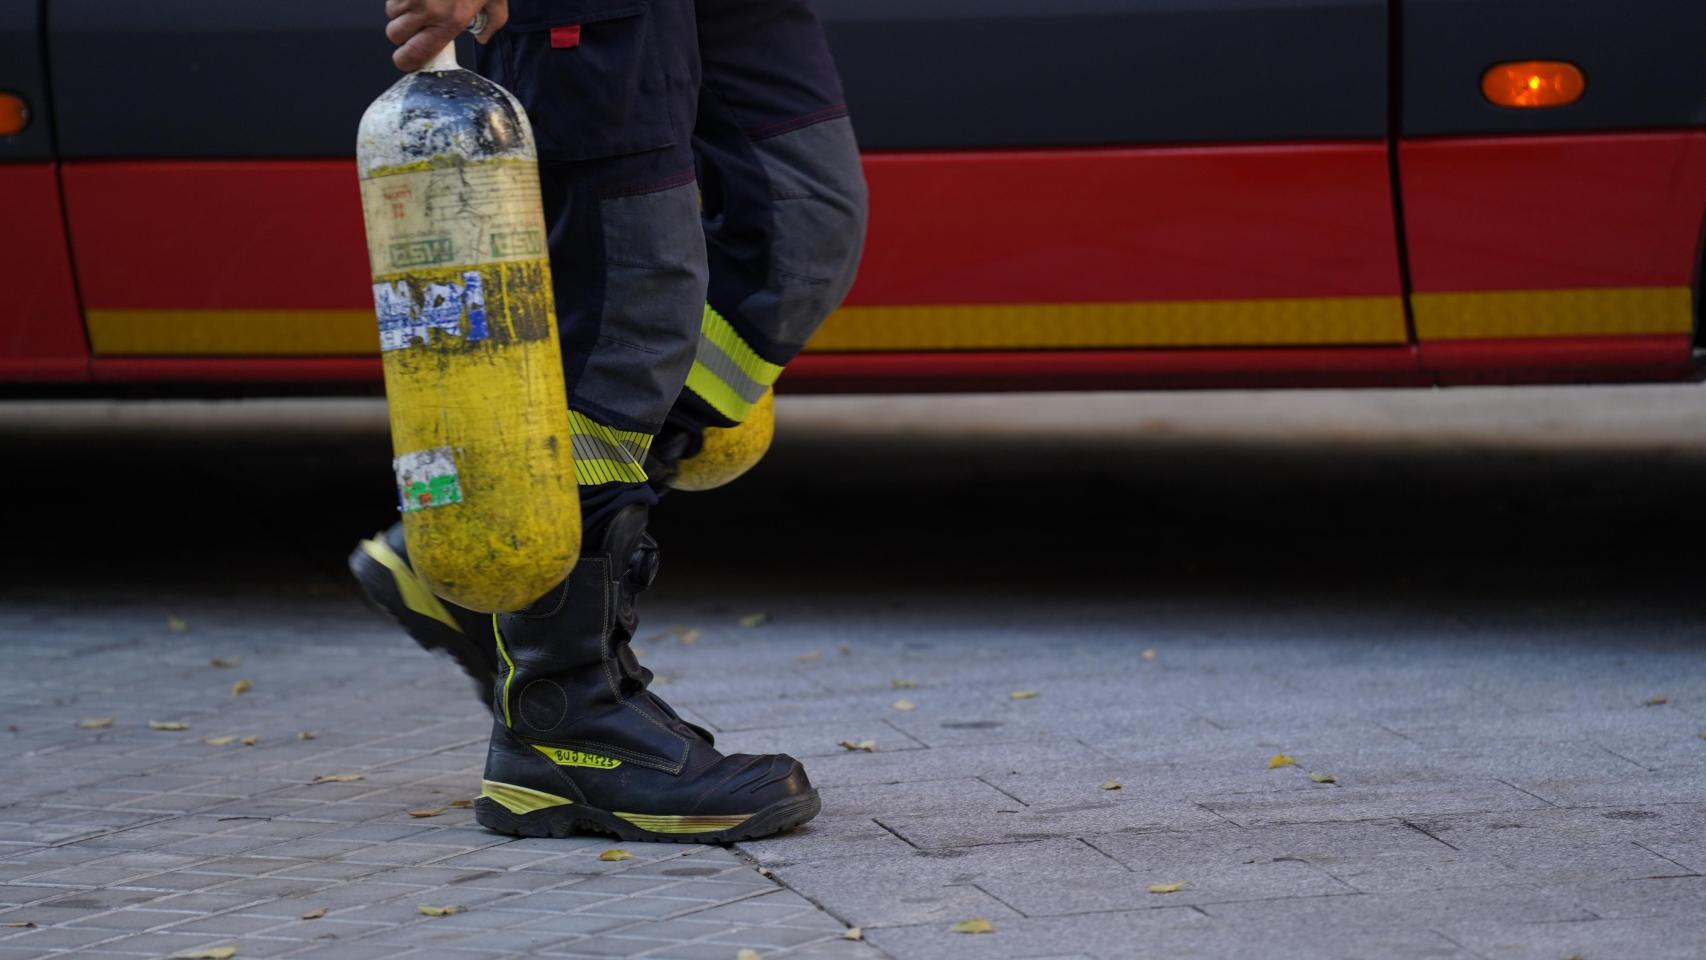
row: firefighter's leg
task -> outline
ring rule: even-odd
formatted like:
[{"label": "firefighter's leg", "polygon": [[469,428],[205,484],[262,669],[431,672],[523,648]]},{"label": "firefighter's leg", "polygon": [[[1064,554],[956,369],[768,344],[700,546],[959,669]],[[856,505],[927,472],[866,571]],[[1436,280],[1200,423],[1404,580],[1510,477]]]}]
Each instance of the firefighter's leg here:
[{"label": "firefighter's leg", "polygon": [[[653,675],[639,664],[629,645],[636,628],[635,599],[657,573],[658,546],[646,532],[647,511],[656,498],[642,465],[694,362],[706,293],[707,267],[694,163],[686,131],[693,129],[698,66],[693,0],[654,0],[615,19],[569,24],[525,16],[481,52],[482,68],[517,95],[531,116],[540,141],[541,173],[585,530],[581,560],[565,581],[524,612],[490,617],[477,629],[451,613],[463,636],[478,636],[493,652],[494,729],[475,819],[494,830],[524,836],[558,836],[586,827],[633,839],[722,841],[763,836],[815,816],[819,802],[798,762],[787,756],[723,756],[704,730],[685,722],[647,688]],[[444,619],[422,616],[415,623],[444,626]]]},{"label": "firefighter's leg", "polygon": [[[572,443],[582,495],[583,524],[591,534],[626,504],[654,502],[643,468],[646,453],[691,366],[706,282],[706,264],[691,143],[699,71],[691,0],[658,0],[651,11],[582,23],[553,19],[550,4],[514,3],[511,24],[478,51],[478,71],[511,90],[527,110],[538,145],[554,287],[571,409]],[[358,544],[349,564],[369,601],[397,620],[424,649],[450,654],[474,680],[482,699],[490,704],[497,657],[489,618],[434,597],[411,569],[399,527]]]},{"label": "firefighter's leg", "polygon": [[699,163],[711,283],[695,359],[682,395],[654,449],[654,483],[691,491],[720,486],[749,469],[767,450],[772,433],[771,388],[784,367],[848,293],[866,232],[866,194],[857,148],[838,77],[819,22],[805,0],[724,0],[700,4],[698,23],[704,75],[693,147]]}]

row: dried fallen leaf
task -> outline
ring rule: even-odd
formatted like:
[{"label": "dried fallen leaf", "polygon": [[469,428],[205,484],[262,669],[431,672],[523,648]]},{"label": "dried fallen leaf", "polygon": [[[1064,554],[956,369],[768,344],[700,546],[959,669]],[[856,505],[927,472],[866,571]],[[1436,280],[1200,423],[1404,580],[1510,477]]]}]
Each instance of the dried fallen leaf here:
[{"label": "dried fallen leaf", "polygon": [[1152,894],[1169,894],[1181,891],[1184,887],[1184,883],[1159,883],[1148,885],[1148,892]]},{"label": "dried fallen leaf", "polygon": [[166,619],[166,625],[169,630],[175,633],[184,633],[188,631],[189,627],[188,623],[183,619],[174,615],[169,615]]},{"label": "dried fallen leaf", "polygon": [[994,932],[994,927],[987,919],[979,917],[961,921],[951,926],[951,932],[963,934],[981,934]]},{"label": "dried fallen leaf", "polygon": [[240,679],[232,685],[231,691],[231,695],[235,696],[243,694],[249,691],[253,688],[252,682],[246,679]]},{"label": "dried fallen leaf", "polygon": [[213,668],[227,669],[239,667],[242,661],[241,658],[222,658],[217,657],[209,659],[209,666]]},{"label": "dried fallen leaf", "polygon": [[418,912],[423,915],[431,917],[441,917],[451,915],[462,911],[462,907],[453,905],[441,906],[419,905]]},{"label": "dried fallen leaf", "polygon": [[758,612],[741,617],[738,622],[743,628],[754,628],[762,626],[770,622],[771,618],[769,614],[765,612]]},{"label": "dried fallen leaf", "polygon": [[702,631],[696,628],[675,628],[670,632],[683,644],[690,645],[695,643],[702,637]]},{"label": "dried fallen leaf", "polygon": [[898,690],[917,688],[917,682],[907,679],[891,679],[890,683],[892,688]]},{"label": "dried fallen leaf", "polygon": [[1670,697],[1667,695],[1658,695],[1645,700],[1643,704],[1650,707],[1664,705],[1670,703]]},{"label": "dried fallen leaf", "polygon": [[1158,656],[1157,650],[1150,648],[1152,649],[1145,649],[1140,655],[1142,660],[1147,661],[1155,661]]},{"label": "dried fallen leaf", "polygon": [[306,912],[301,915],[299,919],[306,920],[313,920],[323,918],[327,912],[326,908],[317,908]]},{"label": "dried fallen leaf", "polygon": [[846,643],[842,643],[838,645],[838,650],[841,655],[846,656],[851,655],[852,649],[850,645]]},{"label": "dried fallen leaf", "polygon": [[317,733],[310,730],[306,730],[299,732],[298,739],[302,741],[309,741],[317,739]]},{"label": "dried fallen leaf", "polygon": [[1037,691],[1025,690],[1010,692],[1010,698],[1016,701],[1032,699],[1038,696]]},{"label": "dried fallen leaf", "polygon": [[821,652],[811,652],[802,655],[798,655],[795,659],[800,662],[813,662],[821,659]]},{"label": "dried fallen leaf", "polygon": [[762,960],[762,956],[755,950],[748,948],[742,948],[737,951],[736,960]]},{"label": "dried fallen leaf", "polygon": [[435,817],[445,812],[449,807],[426,809],[411,810],[407,811],[408,815],[412,818],[426,818]]},{"label": "dried fallen leaf", "polygon": [[904,712],[916,710],[916,705],[909,700],[902,699],[894,702],[893,707],[895,710]]},{"label": "dried fallen leaf", "polygon": [[231,945],[217,947],[188,950],[171,955],[174,960],[228,960],[236,955],[236,947]]},{"label": "dried fallen leaf", "polygon": [[634,855],[631,852],[617,848],[612,848],[604,851],[599,855],[598,860],[606,862],[616,862],[634,859]]},{"label": "dried fallen leaf", "polygon": [[1108,780],[1101,785],[1101,789],[1107,791],[1116,791],[1122,789],[1122,785],[1116,781]]},{"label": "dried fallen leaf", "polygon": [[838,745],[849,751],[861,751],[869,753],[874,753],[876,749],[876,743],[872,738],[859,741],[843,740],[838,742]]},{"label": "dried fallen leaf", "polygon": [[1273,755],[1267,763],[1267,769],[1275,769],[1285,767],[1296,766],[1296,759],[1284,753]]},{"label": "dried fallen leaf", "polygon": [[37,925],[32,921],[24,920],[18,921],[8,921],[0,924],[0,926],[11,928],[32,928]]},{"label": "dried fallen leaf", "polygon": [[1706,728],[1703,728],[1698,735],[1701,739],[1706,740]]},{"label": "dried fallen leaf", "polygon": [[235,736],[220,736],[214,737],[204,738],[204,743],[215,746],[227,746],[236,742],[238,738]]},{"label": "dried fallen leaf", "polygon": [[245,746],[255,746],[258,742],[258,737],[254,735],[241,737],[241,744]]},{"label": "dried fallen leaf", "polygon": [[188,729],[187,723],[176,721],[149,721],[149,725],[150,729],[158,731],[183,731]]},{"label": "dried fallen leaf", "polygon": [[344,773],[340,774],[322,775],[315,778],[311,783],[342,782],[349,782],[360,781],[364,779],[364,775],[357,773]]},{"label": "dried fallen leaf", "polygon": [[1310,778],[1312,782],[1323,784],[1336,784],[1336,776],[1332,774],[1318,773],[1311,773]]},{"label": "dried fallen leaf", "polygon": [[773,876],[773,871],[766,867],[758,867],[757,870],[760,876],[769,877]]},{"label": "dried fallen leaf", "polygon": [[457,799],[451,801],[449,806],[453,808],[465,809],[473,807],[474,801],[471,799]]},{"label": "dried fallen leaf", "polygon": [[847,928],[842,935],[843,939],[857,941],[863,940],[863,933],[860,927],[855,926]]},{"label": "dried fallen leaf", "polygon": [[103,718],[90,718],[79,720],[76,724],[78,728],[93,730],[111,728],[115,718],[111,717]]}]

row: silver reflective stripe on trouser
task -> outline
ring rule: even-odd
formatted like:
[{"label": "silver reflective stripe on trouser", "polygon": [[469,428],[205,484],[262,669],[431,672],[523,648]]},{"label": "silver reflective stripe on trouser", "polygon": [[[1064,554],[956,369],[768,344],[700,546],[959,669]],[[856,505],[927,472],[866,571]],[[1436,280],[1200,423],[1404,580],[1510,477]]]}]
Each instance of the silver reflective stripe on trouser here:
[{"label": "silver reflective stripe on trouser", "polygon": [[738,423],[744,421],[753,407],[781,374],[783,367],[763,360],[716,310],[707,305],[704,311],[699,343],[686,386],[719,413]]},{"label": "silver reflective stripe on trouser", "polygon": [[581,412],[571,409],[569,413],[572,446],[577,481],[580,486],[595,486],[611,482],[642,483],[648,479],[643,466],[653,437],[649,433],[634,431],[623,431],[597,422]]}]

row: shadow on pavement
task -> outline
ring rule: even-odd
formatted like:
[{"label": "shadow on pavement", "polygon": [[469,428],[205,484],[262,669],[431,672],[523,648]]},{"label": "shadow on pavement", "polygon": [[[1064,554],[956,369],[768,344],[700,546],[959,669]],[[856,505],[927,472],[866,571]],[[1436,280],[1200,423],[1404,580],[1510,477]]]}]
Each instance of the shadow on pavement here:
[{"label": "shadow on pavement", "polygon": [[[859,401],[788,399],[777,449],[744,481],[719,491],[668,497],[653,524],[666,549],[665,595],[714,608],[802,594],[852,611],[953,599],[1033,600],[1045,616],[1142,597],[1264,599],[1289,606],[1456,605],[1619,615],[1633,604],[1668,618],[1702,612],[1698,558],[1706,445],[1618,440],[1541,445],[1500,440],[1522,434],[1524,413],[1491,406],[1493,429],[1465,442],[1414,428],[1395,440],[1332,422],[1333,402],[1310,397],[1317,419],[1306,429],[1254,402],[1244,437],[1194,433],[1188,416],[1146,424],[1106,412],[1157,404],[1144,395],[1098,396],[1088,429],[1078,397],[907,399],[908,419],[898,427],[859,421]],[[342,560],[356,538],[390,523],[389,448],[381,407],[371,401],[168,405],[139,416],[100,404],[42,419],[13,411],[0,421],[11,470],[4,592],[20,596],[74,594],[82,602],[161,591],[212,598],[351,593]],[[1570,406],[1617,402],[1616,393],[1552,391],[1535,429],[1557,436]],[[1350,421],[1370,394],[1337,394]],[[1002,429],[1002,412],[1023,405],[1030,420]],[[1698,409],[1698,389],[1679,388],[1674,403]]]}]

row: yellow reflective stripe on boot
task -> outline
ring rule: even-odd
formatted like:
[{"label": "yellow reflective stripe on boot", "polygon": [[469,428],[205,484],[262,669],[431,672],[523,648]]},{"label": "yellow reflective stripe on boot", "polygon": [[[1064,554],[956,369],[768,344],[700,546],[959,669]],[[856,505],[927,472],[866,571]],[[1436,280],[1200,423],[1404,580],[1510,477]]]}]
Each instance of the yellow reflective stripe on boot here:
[{"label": "yellow reflective stripe on boot", "polygon": [[514,814],[524,814],[553,807],[571,805],[573,800],[541,791],[510,784],[482,779],[481,797],[491,800],[503,806]]},{"label": "yellow reflective stripe on boot", "polygon": [[731,324],[710,306],[706,304],[702,321],[701,334],[694,363],[688,376],[687,387],[725,417],[738,422],[744,421],[754,405],[777,380],[784,367],[764,360],[740,336]]},{"label": "yellow reflective stripe on boot", "polygon": [[645,432],[622,430],[597,422],[581,412],[570,409],[569,416],[577,482],[582,486],[593,486],[613,482],[644,483],[647,479],[643,465],[653,437]]},{"label": "yellow reflective stripe on boot", "polygon": [[365,553],[390,571],[398,588],[401,600],[407,609],[440,622],[460,633],[462,629],[441,602],[416,575],[403,558],[382,539],[372,538],[361,542],[360,547]]},{"label": "yellow reflective stripe on boot", "polygon": [[505,664],[505,670],[504,681],[501,696],[505,724],[506,728],[513,728],[510,713],[510,687],[515,669],[513,661],[508,653],[499,628],[498,614],[494,613],[492,617],[492,624],[493,634],[497,649]]},{"label": "yellow reflective stripe on boot", "polygon": [[652,815],[632,813],[614,812],[615,816],[637,827],[654,833],[669,834],[680,834],[712,832],[728,829],[739,825],[750,819],[751,815],[688,816],[680,815]]}]

